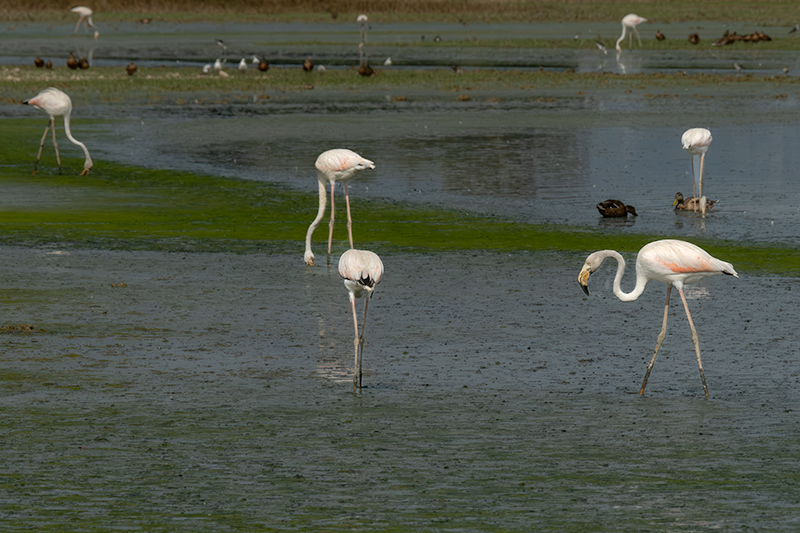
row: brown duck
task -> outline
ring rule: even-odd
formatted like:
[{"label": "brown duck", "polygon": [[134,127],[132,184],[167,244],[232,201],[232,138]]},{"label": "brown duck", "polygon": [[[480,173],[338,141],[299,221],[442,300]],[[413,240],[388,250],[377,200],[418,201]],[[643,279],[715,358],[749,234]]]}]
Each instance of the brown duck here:
[{"label": "brown duck", "polygon": [[358,74],[362,76],[368,77],[373,75],[375,73],[373,69],[367,64],[365,63],[358,68]]},{"label": "brown duck", "polygon": [[37,68],[41,68],[44,67],[45,61],[39,57],[37,56],[34,61],[34,63]]},{"label": "brown duck", "polygon": [[626,206],[622,201],[611,199],[609,199],[597,204],[597,208],[600,214],[604,217],[627,217],[628,212],[634,216],[638,216],[633,206],[628,205]]},{"label": "brown duck", "polygon": [[304,71],[308,72],[312,71],[313,67],[313,64],[310,58],[306,58],[302,66]]},{"label": "brown duck", "polygon": [[67,61],[67,67],[72,70],[76,70],[78,67],[78,62],[74,56],[73,52],[69,52],[69,57]]},{"label": "brown duck", "polygon": [[[692,211],[699,211],[701,206],[698,198],[694,197],[689,197],[684,199],[682,193],[678,192],[675,196],[673,204],[675,210]],[[710,200],[706,199],[706,211],[710,210],[717,202],[717,200]]]},{"label": "brown duck", "polygon": [[659,30],[658,30],[655,36],[658,41],[662,41],[666,39],[665,35]]},{"label": "brown duck", "polygon": [[262,72],[267,72],[269,69],[269,65],[265,59],[261,59],[261,60],[258,66],[258,70]]},{"label": "brown duck", "polygon": [[132,60],[129,65],[125,69],[128,75],[131,76],[133,75],[137,72],[138,68]]}]

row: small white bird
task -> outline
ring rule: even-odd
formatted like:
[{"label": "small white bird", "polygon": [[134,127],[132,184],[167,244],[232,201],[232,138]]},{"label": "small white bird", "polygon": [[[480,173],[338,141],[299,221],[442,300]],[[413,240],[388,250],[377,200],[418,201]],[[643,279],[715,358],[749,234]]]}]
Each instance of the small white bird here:
[{"label": "small white bird", "polygon": [[317,171],[319,195],[319,207],[317,216],[308,228],[306,239],[304,259],[305,263],[310,266],[314,266],[314,255],[311,249],[311,237],[322,219],[325,211],[327,200],[326,184],[330,184],[331,196],[331,214],[329,226],[328,257],[327,263],[330,267],[330,259],[334,220],[334,194],[335,184],[338,180],[343,183],[344,187],[348,221],[347,223],[350,245],[353,249],[352,224],[347,182],[362,170],[375,168],[375,164],[371,161],[348,149],[334,149],[321,153],[315,164]]},{"label": "small white bird", "polygon": [[388,66],[387,67],[392,65],[392,62],[391,57],[387,57],[383,64],[384,66]]},{"label": "small white bird", "polygon": [[796,24],[795,25],[788,33],[792,33],[797,32],[800,28],[800,23]]},{"label": "small white bird", "polygon": [[322,65],[318,65],[317,68],[317,72],[320,74],[325,74],[326,70],[326,68]]},{"label": "small white bird", "polygon": [[246,60],[243,58],[242,58],[238,66],[238,70],[243,73],[245,73],[248,67],[247,66]]},{"label": "small white bird", "polygon": [[[338,269],[340,275],[344,280],[344,284],[349,294],[349,298],[353,315],[355,338],[354,342],[355,354],[353,383],[354,389],[362,387],[362,371],[364,336],[365,323],[367,314],[368,304],[377,285],[381,281],[384,270],[383,264],[378,255],[370,251],[351,249],[343,253],[339,260]],[[360,334],[355,306],[355,298],[359,298],[363,295],[366,295]]]},{"label": "small white bird", "polygon": [[733,66],[736,71],[740,71],[744,69],[743,68],[738,62],[734,62],[733,65]]},{"label": "small white bird", "polygon": [[215,61],[213,66],[214,70],[219,71],[221,71],[223,68],[223,63],[220,58],[217,58]]},{"label": "small white bird", "polygon": [[253,61],[251,61],[253,65],[259,65],[261,61],[256,55],[253,55],[252,60]]},{"label": "small white bird", "polygon": [[596,46],[605,54],[609,53],[608,52],[606,46],[602,43],[600,41],[596,41]]},{"label": "small white bird", "polygon": [[673,286],[677,289],[681,297],[690,327],[697,360],[705,393],[708,397],[708,392],[701,359],[698,336],[689,311],[683,289],[684,284],[691,284],[713,275],[724,274],[739,277],[733,265],[715,258],[696,245],[684,241],[667,239],[652,242],[642,247],[638,254],[636,264],[636,287],[629,293],[622,292],[621,282],[625,269],[625,261],[619,253],[613,250],[598,251],[588,256],[578,278],[579,284],[588,296],[588,282],[590,275],[599,269],[605,259],[609,257],[616,259],[618,266],[613,283],[613,294],[623,302],[635,301],[640,297],[649,281],[656,281],[667,284],[667,290],[662,329],[658,337],[654,354],[648,366],[640,391],[643,394],[656,357],[666,334],[670,295]]},{"label": "small white bird", "polygon": [[616,43],[615,47],[618,53],[622,51],[620,44],[623,40],[628,30],[632,32],[629,36],[629,48],[632,48],[632,37],[634,32],[636,35],[641,48],[641,39],[638,32],[637,27],[639,24],[647,21],[647,19],[634,14],[628,14],[621,20],[622,28],[622,33]]},{"label": "small white bird", "polygon": [[202,69],[203,74],[208,74],[210,73],[212,69],[212,65],[211,64],[207,64],[203,66]]}]

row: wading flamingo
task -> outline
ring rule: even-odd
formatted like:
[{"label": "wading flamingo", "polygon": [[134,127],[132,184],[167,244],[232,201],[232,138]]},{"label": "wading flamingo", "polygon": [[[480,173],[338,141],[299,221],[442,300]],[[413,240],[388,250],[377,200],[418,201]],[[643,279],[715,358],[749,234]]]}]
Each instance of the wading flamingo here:
[{"label": "wading flamingo", "polygon": [[[703,188],[704,158],[710,147],[713,139],[710,130],[703,128],[693,128],[684,132],[681,138],[683,149],[687,150],[692,158],[693,189],[695,197],[700,199],[699,203],[696,203],[694,210],[697,211],[699,206],[704,218],[705,213],[708,208],[706,205],[707,201],[704,195]],[[697,165],[695,165],[695,159],[699,160]]]},{"label": "wading flamingo", "polygon": [[319,189],[319,208],[317,216],[308,228],[306,240],[304,260],[307,265],[314,266],[314,255],[311,249],[311,239],[313,234],[323,217],[327,200],[326,183],[330,183],[331,195],[331,213],[329,227],[329,232],[327,266],[330,266],[330,259],[334,220],[334,194],[335,184],[338,180],[343,183],[345,195],[348,222],[347,223],[350,245],[353,249],[352,223],[347,182],[362,170],[375,168],[375,164],[371,161],[348,149],[333,149],[322,153],[317,159],[315,165],[317,170]]},{"label": "wading flamingo", "polygon": [[618,252],[611,250],[598,251],[588,256],[578,278],[579,283],[588,296],[588,277],[598,269],[607,257],[615,258],[619,266],[613,282],[613,293],[620,300],[626,302],[637,300],[644,290],[648,281],[657,281],[667,284],[667,291],[662,326],[653,356],[647,368],[640,392],[643,393],[660,347],[666,335],[666,331],[670,293],[673,286],[677,289],[681,297],[690,327],[700,373],[706,397],[708,392],[701,359],[698,336],[690,314],[683,290],[683,285],[697,282],[706,277],[719,274],[731,275],[738,278],[738,275],[730,263],[718,260],[696,245],[681,240],[659,240],[647,244],[639,251],[636,264],[636,285],[630,293],[622,292],[621,281],[625,268],[625,261]]},{"label": "wading flamingo", "polygon": [[[351,249],[345,252],[340,258],[338,266],[339,275],[344,279],[344,284],[349,294],[349,298],[353,315],[355,338],[354,342],[355,356],[353,381],[354,389],[362,387],[362,368],[364,337],[364,331],[368,305],[370,299],[376,286],[381,280],[384,270],[383,264],[378,255],[370,251]],[[366,294],[365,305],[360,334],[356,314],[355,299],[360,297]]]},{"label": "wading flamingo", "polygon": [[[78,6],[71,9],[71,12],[76,13],[79,17],[78,21],[75,28],[74,33],[78,33],[77,32],[82,23],[84,23],[85,32],[88,33],[89,27],[97,30],[92,21],[93,10],[91,8],[83,6]],[[95,30],[95,39],[97,39],[99,33]]]},{"label": "wading flamingo", "polygon": [[621,19],[622,29],[622,34],[616,42],[615,47],[618,53],[622,51],[620,44],[624,39],[628,30],[632,32],[629,37],[629,48],[632,48],[632,37],[634,32],[636,35],[641,48],[641,40],[637,28],[638,24],[648,21],[647,19],[634,14],[629,14]]},{"label": "wading flamingo", "polygon": [[47,135],[48,129],[52,127],[53,141],[58,163],[59,173],[61,175],[61,163],[56,139],[55,124],[55,117],[60,116],[64,116],[64,126],[67,137],[74,144],[81,147],[85,155],[84,169],[80,175],[83,176],[88,175],[93,163],[88,150],[86,146],[72,136],[70,128],[70,117],[72,109],[72,105],[71,100],[67,94],[56,88],[51,87],[43,90],[36,96],[23,102],[23,104],[32,105],[46,112],[51,117],[42,138],[33,172],[35,176],[43,147]]}]

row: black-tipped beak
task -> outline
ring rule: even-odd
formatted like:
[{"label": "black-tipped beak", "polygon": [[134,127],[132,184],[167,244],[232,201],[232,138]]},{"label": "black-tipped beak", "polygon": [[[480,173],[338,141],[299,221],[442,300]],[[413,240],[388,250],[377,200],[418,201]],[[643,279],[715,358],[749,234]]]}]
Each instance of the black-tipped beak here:
[{"label": "black-tipped beak", "polygon": [[582,289],[586,295],[589,295],[588,287],[589,286],[578,283],[580,284]]}]

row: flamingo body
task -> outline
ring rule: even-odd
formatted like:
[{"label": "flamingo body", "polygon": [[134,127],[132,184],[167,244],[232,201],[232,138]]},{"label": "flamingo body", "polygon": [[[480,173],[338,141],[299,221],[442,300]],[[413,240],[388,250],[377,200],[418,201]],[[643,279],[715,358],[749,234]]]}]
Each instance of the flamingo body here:
[{"label": "flamingo body", "polygon": [[620,44],[624,39],[629,29],[632,33],[629,37],[629,48],[632,48],[632,34],[635,33],[639,42],[641,48],[641,39],[639,35],[637,27],[639,24],[647,21],[647,19],[634,14],[629,14],[621,19],[622,33],[616,43],[615,47],[618,53],[622,51]]},{"label": "flamingo body", "polygon": [[[708,129],[702,128],[692,128],[684,132],[681,138],[682,147],[689,152],[692,158],[692,167],[694,194],[695,197],[700,199],[700,203],[696,205],[694,210],[697,211],[699,207],[704,217],[706,209],[701,206],[704,197],[703,190],[704,158],[710,148],[713,140],[711,133]],[[695,165],[695,159],[699,160],[697,165]]]},{"label": "flamingo body", "polygon": [[738,274],[730,263],[714,258],[700,247],[684,241],[667,239],[648,243],[638,253],[636,265],[636,283],[634,289],[628,293],[622,292],[621,283],[625,268],[625,261],[618,252],[611,250],[598,251],[588,256],[578,278],[579,283],[587,295],[589,276],[598,269],[606,258],[611,257],[617,260],[618,268],[613,284],[613,293],[619,299],[626,302],[635,301],[643,292],[648,282],[656,281],[667,284],[667,296],[661,333],[659,334],[654,354],[647,369],[640,393],[642,395],[658,352],[665,337],[670,293],[673,286],[679,291],[690,326],[697,359],[705,394],[709,395],[701,360],[698,337],[690,314],[683,290],[685,284],[695,283],[707,277],[719,274],[731,275],[738,278]]},{"label": "flamingo body", "polygon": [[[338,266],[339,275],[343,278],[345,287],[348,292],[353,315],[355,335],[354,345],[355,351],[354,374],[354,388],[361,388],[364,335],[364,330],[368,304],[375,288],[382,278],[384,270],[383,264],[379,256],[372,251],[349,249],[340,258]],[[360,297],[366,295],[364,313],[361,326],[361,333],[359,330],[355,306],[355,299]]]},{"label": "flamingo body", "polygon": [[342,182],[344,186],[348,220],[348,231],[351,248],[353,248],[352,223],[349,205],[349,196],[347,186],[347,182],[359,172],[363,170],[375,168],[375,164],[371,161],[348,149],[333,149],[322,153],[317,159],[315,165],[318,174],[319,196],[319,208],[317,216],[308,229],[307,233],[304,260],[306,264],[310,266],[314,264],[314,255],[311,249],[311,240],[313,233],[321,221],[326,207],[327,197],[326,185],[330,183],[331,195],[331,212],[328,247],[328,264],[330,264],[330,258],[334,217],[334,191],[336,181]]},{"label": "flamingo body", "polygon": [[53,133],[53,141],[59,166],[59,173],[61,170],[61,165],[55,133],[55,117],[59,116],[63,116],[66,135],[71,142],[76,145],[81,147],[85,155],[84,169],[81,173],[82,176],[88,174],[93,165],[89,152],[86,146],[72,136],[70,128],[70,119],[72,108],[72,103],[70,97],[62,91],[56,88],[51,87],[41,91],[38,95],[23,102],[23,104],[32,105],[44,111],[50,116],[50,120],[42,138],[33,173],[35,175],[41,155],[45,139],[49,128],[52,127]]}]

